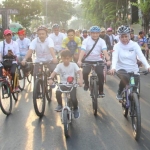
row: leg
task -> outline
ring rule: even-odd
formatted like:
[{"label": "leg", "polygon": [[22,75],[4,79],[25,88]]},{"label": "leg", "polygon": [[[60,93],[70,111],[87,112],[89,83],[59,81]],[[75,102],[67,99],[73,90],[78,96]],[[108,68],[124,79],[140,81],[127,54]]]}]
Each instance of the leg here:
[{"label": "leg", "polygon": [[104,80],[104,76],[103,71],[104,67],[102,66],[96,66],[95,70],[98,76],[99,84],[99,92],[100,96],[102,93],[104,96],[103,90]]},{"label": "leg", "polygon": [[62,98],[61,94],[62,96],[61,90],[60,92],[58,88],[56,91],[56,100],[57,98],[58,105],[55,109],[55,111],[60,112],[62,109]]},{"label": "leg", "polygon": [[91,67],[90,66],[86,66],[84,67],[83,68],[83,74],[84,84],[85,82],[84,90],[87,91],[89,87],[89,85],[88,76],[91,70]]}]

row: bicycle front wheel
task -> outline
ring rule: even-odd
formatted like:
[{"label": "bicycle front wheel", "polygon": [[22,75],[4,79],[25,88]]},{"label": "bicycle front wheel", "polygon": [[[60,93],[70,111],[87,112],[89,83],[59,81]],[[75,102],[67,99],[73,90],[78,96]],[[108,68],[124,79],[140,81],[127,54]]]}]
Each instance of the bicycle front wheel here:
[{"label": "bicycle front wheel", "polygon": [[25,84],[25,77],[24,73],[22,69],[17,70],[19,71],[19,88],[22,92],[24,90]]},{"label": "bicycle front wheel", "polygon": [[126,97],[127,99],[125,91],[123,95],[122,109],[124,117],[127,118],[128,114],[128,109],[126,105],[127,104]]},{"label": "bicycle front wheel", "polygon": [[46,97],[49,103],[51,101],[52,93],[52,89],[50,85],[47,85],[46,88]]},{"label": "bicycle front wheel", "polygon": [[9,115],[11,113],[12,109],[12,101],[11,90],[7,82],[3,81],[5,82],[1,82],[0,85],[0,103],[1,109],[4,114]]},{"label": "bicycle front wheel", "polygon": [[139,140],[141,131],[141,118],[140,105],[137,93],[133,93],[133,99],[131,103],[131,117],[132,123],[133,135],[135,139],[135,140]]},{"label": "bicycle front wheel", "polygon": [[96,81],[93,81],[92,90],[91,92],[92,96],[92,102],[93,108],[93,112],[96,117],[97,113],[97,105],[98,91],[98,87]]},{"label": "bicycle front wheel", "polygon": [[69,137],[69,129],[68,116],[68,110],[66,109],[64,109],[63,114],[63,118],[64,130],[64,134],[66,138]]},{"label": "bicycle front wheel", "polygon": [[45,91],[44,82],[42,82],[42,79],[36,79],[33,92],[33,103],[35,111],[35,114],[36,112],[37,116],[42,117],[44,115],[45,109]]}]

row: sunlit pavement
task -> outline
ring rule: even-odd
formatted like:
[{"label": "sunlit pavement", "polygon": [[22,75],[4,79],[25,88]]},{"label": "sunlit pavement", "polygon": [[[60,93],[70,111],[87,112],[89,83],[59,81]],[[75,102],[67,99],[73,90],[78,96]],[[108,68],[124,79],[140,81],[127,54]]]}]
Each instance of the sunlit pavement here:
[{"label": "sunlit pavement", "polygon": [[78,96],[80,111],[81,115],[79,119],[74,119],[71,125],[71,129],[70,138],[67,139],[64,137],[63,126],[61,122],[60,113],[56,113],[54,109],[57,105],[55,97],[55,88],[53,91],[53,95],[52,100],[50,104],[46,103],[46,108],[45,115],[41,120],[37,117],[34,111],[32,100],[32,85],[27,83],[24,91],[19,94],[19,101],[14,105],[13,110],[11,115],[7,117],[0,111],[0,150],[150,150],[150,79],[150,75],[141,77],[141,98],[140,100],[141,104],[142,126],[142,130],[140,142],[136,142],[133,137],[130,116],[126,120],[122,114],[122,109],[120,103],[116,99],[116,93],[118,86],[118,81],[117,77],[108,76],[107,81],[105,85],[105,90],[106,98],[97,100],[99,105],[97,117],[93,116],[91,99],[88,92],[83,91],[83,88],[78,88]]}]

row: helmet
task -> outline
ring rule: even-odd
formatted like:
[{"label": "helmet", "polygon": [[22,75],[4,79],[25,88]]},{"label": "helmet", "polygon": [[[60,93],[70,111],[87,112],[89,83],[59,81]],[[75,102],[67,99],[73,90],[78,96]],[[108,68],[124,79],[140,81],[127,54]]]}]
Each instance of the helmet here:
[{"label": "helmet", "polygon": [[122,34],[126,34],[130,33],[130,28],[127,26],[123,25],[119,27],[117,31],[117,34],[120,34],[118,35]]},{"label": "helmet", "polygon": [[87,33],[87,30],[85,29],[81,32],[83,33]]},{"label": "helmet", "polygon": [[52,28],[59,28],[59,25],[57,24],[53,24]]},{"label": "helmet", "polygon": [[101,32],[105,32],[106,30],[103,26],[101,29]]},{"label": "helmet", "polygon": [[90,29],[90,32],[100,32],[100,27],[96,26],[92,26]]},{"label": "helmet", "polygon": [[112,31],[112,28],[107,28],[107,31]]},{"label": "helmet", "polygon": [[40,25],[37,29],[37,31],[42,30],[46,30],[44,31],[48,32],[48,30],[46,26],[42,25],[41,27]]}]

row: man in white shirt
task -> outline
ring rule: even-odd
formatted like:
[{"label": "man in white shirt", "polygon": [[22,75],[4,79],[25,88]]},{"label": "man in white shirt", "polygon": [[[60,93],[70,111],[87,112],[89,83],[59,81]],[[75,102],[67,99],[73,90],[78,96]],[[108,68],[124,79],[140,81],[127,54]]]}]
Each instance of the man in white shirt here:
[{"label": "man in white shirt", "polygon": [[52,33],[48,36],[53,40],[54,44],[54,49],[56,53],[59,53],[62,49],[61,44],[62,46],[62,42],[65,37],[65,35],[64,34],[60,32],[60,28],[58,24],[54,24],[52,27],[53,33]]},{"label": "man in white shirt", "polygon": [[[110,57],[108,56],[106,43],[105,42],[103,39],[99,38],[100,34],[100,28],[98,26],[94,26],[90,28],[91,36],[83,41],[81,48],[81,51],[79,56],[78,65],[81,66],[82,62],[81,62],[83,57],[87,55],[88,53],[92,48],[96,41],[97,41],[96,45],[95,46],[89,55],[85,60],[86,62],[90,62],[90,61],[94,62],[101,61],[103,62],[103,60],[100,56],[103,51],[103,53],[106,59],[108,64],[110,64]],[[99,96],[104,97],[105,95],[103,91],[104,78],[103,71],[103,67],[99,65],[97,65],[95,69],[96,72],[98,76],[99,82]],[[85,66],[87,67],[83,67],[83,74],[84,84],[85,82],[84,90],[87,91],[89,87],[89,85],[88,76],[91,70],[91,67],[89,66]]]},{"label": "man in white shirt", "polygon": [[[58,62],[56,57],[55,54],[54,48],[54,44],[53,40],[49,37],[48,36],[48,31],[46,27],[45,26],[41,26],[37,29],[37,33],[38,37],[33,40],[30,45],[29,49],[22,62],[22,65],[26,65],[25,64],[27,60],[27,59],[31,57],[34,50],[35,50],[36,55],[35,60],[35,62],[51,62],[53,63],[48,64],[48,66],[51,73],[55,68],[57,63]],[[35,76],[38,71],[39,66],[37,65],[35,65],[34,70],[34,74]]]},{"label": "man in white shirt", "polygon": [[[20,55],[18,43],[12,40],[12,31],[8,29],[7,28],[4,32],[3,38],[4,36],[4,41],[1,41],[0,44],[0,56],[1,54],[0,60],[1,64],[0,62],[0,77],[4,76],[3,75],[2,71],[3,67],[6,69],[10,68],[10,72],[13,80],[13,85],[11,86],[15,89],[13,89],[14,92],[19,91],[20,91],[18,87],[19,86],[14,87],[18,82],[17,80],[15,85],[14,80],[14,79],[17,66],[17,63],[16,58]],[[9,66],[6,61],[5,62],[4,58],[7,59],[13,59],[13,62],[12,60]]]}]

